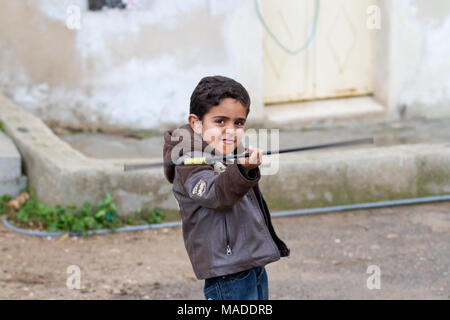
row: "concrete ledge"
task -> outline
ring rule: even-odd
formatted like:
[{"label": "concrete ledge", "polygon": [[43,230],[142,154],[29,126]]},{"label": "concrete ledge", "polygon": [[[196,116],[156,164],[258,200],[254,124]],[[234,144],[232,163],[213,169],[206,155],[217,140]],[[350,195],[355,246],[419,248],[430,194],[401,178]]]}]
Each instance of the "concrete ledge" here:
[{"label": "concrete ledge", "polygon": [[[0,94],[0,119],[3,123],[6,134],[13,140],[24,160],[24,170],[28,177],[29,189],[46,205],[53,206],[57,204],[64,205],[82,205],[85,201],[96,202],[104,199],[105,193],[110,192],[117,204],[120,214],[126,215],[147,205],[151,205],[169,209],[178,209],[176,201],[172,194],[172,187],[166,180],[163,174],[162,168],[143,171],[123,172],[123,166],[128,160],[100,160],[86,157],[59,138],[38,118],[14,104],[4,96]],[[146,159],[136,159],[128,163],[147,161]]]},{"label": "concrete ledge", "polygon": [[22,176],[21,167],[22,162],[20,154],[16,147],[8,136],[4,132],[0,132],[0,195],[8,194],[12,197],[15,197],[19,195],[21,190],[23,190],[27,185],[27,176]]},{"label": "concrete ledge", "polygon": [[4,195],[7,194],[14,198],[15,197],[19,195],[21,191],[27,187],[27,177],[25,176],[20,176],[15,178],[7,180],[0,180],[0,195]]},{"label": "concrete ledge", "polygon": [[385,119],[386,110],[384,106],[378,102],[371,96],[363,96],[361,97],[354,97],[333,99],[329,99],[269,105],[265,106],[265,114],[264,127],[296,126],[301,125],[309,125],[322,122],[329,123],[336,123],[360,120],[368,121],[367,119],[380,121]]},{"label": "concrete ledge", "polygon": [[265,176],[260,183],[267,201],[277,210],[327,206],[428,196],[446,194],[450,193],[450,143],[429,145],[423,144],[335,151],[283,155],[278,174]]},{"label": "concrete ledge", "polygon": [[10,139],[4,133],[0,131],[0,182],[6,180],[10,180],[21,176],[21,158],[19,153],[17,149]]},{"label": "concrete ledge", "polygon": [[[394,199],[444,194],[450,192],[450,144],[438,144],[434,145],[409,145],[349,150],[321,151],[281,155],[279,171],[276,175],[264,175],[260,183],[265,197],[272,210],[312,207]],[[126,159],[100,160],[86,157],[60,139],[39,119],[0,95],[0,118],[4,123],[6,133],[12,138],[24,160],[31,190],[35,191],[38,199],[48,205],[81,205],[86,201],[95,202],[103,199],[105,192],[110,192],[116,201],[121,215],[126,215],[147,205],[157,206],[166,209],[177,210],[178,206],[172,192],[172,185],[165,180],[162,168],[138,171],[123,172],[124,163],[139,163],[150,159]],[[275,158],[265,157],[268,164]],[[262,168],[262,174],[268,171]]]}]

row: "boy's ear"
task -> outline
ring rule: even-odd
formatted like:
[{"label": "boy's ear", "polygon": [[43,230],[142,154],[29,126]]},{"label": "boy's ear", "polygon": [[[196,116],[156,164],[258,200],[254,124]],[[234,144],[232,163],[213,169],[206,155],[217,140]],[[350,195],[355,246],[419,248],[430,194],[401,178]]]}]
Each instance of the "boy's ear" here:
[{"label": "boy's ear", "polygon": [[188,118],[189,123],[191,127],[194,132],[200,135],[202,135],[202,122],[198,117],[198,116],[194,114],[190,114]]}]

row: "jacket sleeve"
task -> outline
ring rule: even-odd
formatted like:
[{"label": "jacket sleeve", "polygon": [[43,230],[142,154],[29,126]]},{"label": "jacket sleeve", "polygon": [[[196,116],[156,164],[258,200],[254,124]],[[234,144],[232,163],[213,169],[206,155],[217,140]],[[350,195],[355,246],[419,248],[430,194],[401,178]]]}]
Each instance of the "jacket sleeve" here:
[{"label": "jacket sleeve", "polygon": [[197,165],[193,168],[188,166],[177,166],[177,172],[180,176],[180,181],[189,197],[203,207],[220,210],[232,207],[236,203],[260,180],[260,173],[259,168],[251,169],[247,176],[240,164],[234,163],[228,165],[223,173],[217,174],[210,165]]}]

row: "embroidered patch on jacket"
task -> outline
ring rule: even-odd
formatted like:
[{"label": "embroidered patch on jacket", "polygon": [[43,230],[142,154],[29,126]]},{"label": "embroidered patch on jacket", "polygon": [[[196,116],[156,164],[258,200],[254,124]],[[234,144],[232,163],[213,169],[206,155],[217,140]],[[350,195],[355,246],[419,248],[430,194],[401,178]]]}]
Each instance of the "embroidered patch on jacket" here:
[{"label": "embroidered patch on jacket", "polygon": [[205,179],[201,178],[195,185],[192,190],[192,194],[201,197],[204,193],[206,190],[207,181]]},{"label": "embroidered patch on jacket", "polygon": [[219,174],[225,171],[226,167],[222,162],[218,161],[214,164],[214,172],[219,173]]}]

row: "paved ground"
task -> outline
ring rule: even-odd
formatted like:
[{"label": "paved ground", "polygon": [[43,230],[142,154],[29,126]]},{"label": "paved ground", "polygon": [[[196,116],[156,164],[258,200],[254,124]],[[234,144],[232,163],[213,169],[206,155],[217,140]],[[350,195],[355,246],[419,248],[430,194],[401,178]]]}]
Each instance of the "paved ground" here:
[{"label": "paved ground", "polygon": [[[280,129],[280,148],[287,148],[334,142],[371,136],[375,136],[375,143],[373,147],[403,144],[428,143],[438,143],[450,141],[450,119],[438,119],[434,120],[407,121],[386,123],[348,123],[344,125],[318,125],[302,128]],[[53,128],[56,133],[73,147],[88,156],[96,158],[129,158],[162,157],[163,139],[159,133],[151,135],[143,133],[135,134],[131,133],[119,135],[96,133],[73,133],[61,128]],[[317,150],[308,152],[321,152]],[[364,148],[369,147],[364,144]]]},{"label": "paved ground", "polygon": [[[432,204],[397,207],[274,219],[275,228],[291,249],[292,257],[267,265],[271,299],[405,299],[450,299],[450,202]],[[69,238],[53,239],[29,237],[12,232],[0,225],[0,299],[203,299],[202,288],[204,282],[195,279],[184,247],[180,228],[143,231],[85,238]],[[81,268],[81,290],[73,290],[66,288],[67,269],[72,264]],[[381,272],[381,289],[368,290],[366,283],[369,276],[366,272],[369,265],[377,265]]]}]

